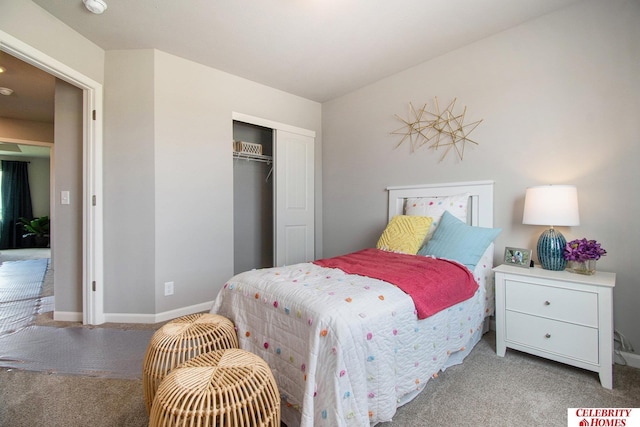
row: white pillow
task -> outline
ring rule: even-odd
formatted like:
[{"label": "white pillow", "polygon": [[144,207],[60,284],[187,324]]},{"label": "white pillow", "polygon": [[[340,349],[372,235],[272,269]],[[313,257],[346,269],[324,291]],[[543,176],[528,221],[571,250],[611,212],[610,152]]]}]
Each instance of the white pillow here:
[{"label": "white pillow", "polygon": [[412,216],[420,216],[431,217],[433,221],[425,239],[425,243],[430,240],[437,227],[444,212],[447,211],[462,222],[468,223],[468,202],[470,197],[470,193],[464,193],[456,195],[440,197],[407,198],[405,205],[405,215]]}]

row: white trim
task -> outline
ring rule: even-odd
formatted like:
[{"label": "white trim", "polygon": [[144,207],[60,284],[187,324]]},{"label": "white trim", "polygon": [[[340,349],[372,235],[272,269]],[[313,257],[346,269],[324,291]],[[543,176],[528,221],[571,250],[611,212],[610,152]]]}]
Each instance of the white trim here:
[{"label": "white trim", "polygon": [[[87,324],[99,324],[104,322],[103,275],[103,247],[102,186],[102,114],[103,86],[99,83],[40,51],[0,30],[0,51],[4,51],[42,70],[83,90],[83,115],[84,119],[83,140],[83,256],[83,306],[82,321]],[[91,202],[95,195],[98,203],[94,208]],[[56,317],[67,317],[68,312],[61,312]],[[97,290],[92,293],[92,284],[95,280]],[[91,117],[94,110],[98,113],[95,120]]]},{"label": "white trim", "polygon": [[153,314],[121,313],[109,313],[105,314],[106,322],[113,323],[127,323],[150,324],[158,323],[168,321],[183,316],[196,313],[205,312],[210,312],[211,308],[213,305],[214,301],[210,301],[205,303],[201,303],[187,307],[172,310],[161,313]]},{"label": "white trim", "polygon": [[640,369],[640,355],[635,353],[625,352],[620,352],[620,354],[625,360],[627,365],[634,368]]},{"label": "white trim", "polygon": [[[390,186],[385,189],[390,190],[401,190],[421,188],[427,188],[440,189],[450,187],[461,187],[476,186],[493,185],[495,181],[489,180],[482,180],[480,181],[454,182],[446,183],[421,184],[417,184],[400,186]],[[447,191],[447,195],[451,193]]]},{"label": "white trim", "polygon": [[281,130],[301,135],[308,136],[314,138],[316,137],[316,132],[311,130],[301,128],[294,126],[281,123],[270,120],[248,115],[242,113],[232,112],[232,120],[242,122],[273,129]]},{"label": "white trim", "polygon": [[81,322],[83,319],[82,313],[74,312],[73,312],[54,311],[53,316],[53,320],[56,321],[77,322]]},{"label": "white trim", "polygon": [[[83,229],[83,238],[85,250],[83,250],[83,322],[89,324],[100,324],[105,322],[104,311],[103,239],[102,154],[103,97],[102,86],[100,85],[98,90],[84,90],[84,97],[84,129],[85,133],[83,177],[84,184]],[[95,121],[93,117],[92,111],[96,111]],[[94,280],[96,284],[94,292],[93,287]],[[96,202],[95,207],[93,203],[94,197]]]},{"label": "white trim", "polygon": [[471,225],[489,228],[493,228],[493,197],[494,181],[486,180],[485,181],[461,182],[434,184],[399,186],[393,186],[387,187],[388,194],[388,218],[390,221],[393,216],[404,214],[404,206],[406,198],[415,197],[440,197],[449,196],[466,193],[470,193],[471,201]]}]

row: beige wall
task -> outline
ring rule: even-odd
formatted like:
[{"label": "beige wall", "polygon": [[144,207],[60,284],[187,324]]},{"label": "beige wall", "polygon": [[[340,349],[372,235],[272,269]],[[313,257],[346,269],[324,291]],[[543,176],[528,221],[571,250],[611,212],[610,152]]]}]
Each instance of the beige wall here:
[{"label": "beige wall", "polygon": [[0,29],[24,43],[46,54],[57,61],[102,84],[104,72],[104,51],[41,8],[30,0],[2,0],[0,18]]},{"label": "beige wall", "polygon": [[[320,132],[320,104],[307,100],[155,50],[108,51],[105,81],[105,312],[132,315],[165,313],[210,302],[233,272],[233,225],[232,112],[238,112]],[[164,297],[164,282],[174,281],[175,295]],[[318,163],[316,167],[321,168],[321,140],[317,137]]]},{"label": "beige wall", "polygon": [[[489,179],[495,181],[495,225],[504,230],[496,242],[496,262],[506,246],[533,248],[544,227],[522,226],[523,197],[527,186],[550,183],[570,183],[578,186],[581,226],[560,229],[568,239],[586,237],[600,241],[610,253],[598,262],[598,269],[617,272],[617,285],[614,292],[615,327],[640,348],[639,310],[640,304],[635,254],[640,252],[639,240],[640,192],[638,124],[640,110],[640,4],[622,0],[607,2],[588,0],[495,35],[425,63],[323,105],[324,163],[324,251],[326,257],[374,245],[387,220],[385,186]],[[443,107],[456,97],[459,109],[467,105],[466,123],[484,119],[471,136],[480,146],[467,148],[462,163],[450,155],[439,163],[440,153],[423,149],[411,154],[407,143],[394,150],[401,137],[390,133],[403,125],[394,115],[407,118],[409,101],[418,108],[427,102],[432,109],[435,95]]]},{"label": "beige wall", "polygon": [[0,117],[0,141],[4,139],[13,140],[21,140],[52,143],[54,136],[54,128],[53,123],[40,122],[27,120],[20,120]]},{"label": "beige wall", "polygon": [[[158,313],[175,313],[185,307],[209,303],[232,272],[232,163],[231,151],[233,111],[316,131],[316,208],[317,252],[321,253],[322,237],[321,105],[313,102],[157,51],[117,51],[106,53],[28,0],[6,0],[0,15],[0,30],[42,52],[99,83],[104,83],[104,278],[104,302],[107,319],[149,321]],[[81,291],[64,303],[65,311],[81,311]],[[164,281],[175,281],[175,296],[163,297]]]},{"label": "beige wall", "polygon": [[[156,52],[156,110],[155,170],[156,174],[156,311],[163,312],[171,308],[212,300],[233,272],[233,172],[232,145],[233,137],[232,112],[243,113],[315,131],[320,134],[321,120],[319,104],[216,70],[161,52]],[[174,281],[176,294],[173,298],[163,297],[163,283],[167,281]],[[321,148],[321,136],[316,138],[316,150]],[[318,154],[317,169],[321,169],[321,160]],[[317,198],[322,198],[318,189]]]},{"label": "beige wall", "polygon": [[[57,79],[55,87],[55,107],[54,120],[55,124],[54,165],[54,172],[52,216],[52,233],[51,240],[55,295],[55,311],[82,313],[83,304],[82,276],[83,256],[82,252],[83,214],[83,136],[83,91],[67,83]],[[60,191],[70,191],[70,202],[67,206],[60,204]]]},{"label": "beige wall", "polygon": [[155,313],[155,224],[156,218],[154,200],[155,196],[154,103],[154,54],[152,50],[107,51],[105,78],[105,119],[103,153],[104,167],[104,305],[105,313]]},{"label": "beige wall", "polygon": [[33,213],[34,217],[46,216],[50,216],[50,201],[51,193],[50,189],[51,179],[51,162],[50,158],[34,157],[25,159],[30,162],[29,173],[29,179],[32,202]]}]

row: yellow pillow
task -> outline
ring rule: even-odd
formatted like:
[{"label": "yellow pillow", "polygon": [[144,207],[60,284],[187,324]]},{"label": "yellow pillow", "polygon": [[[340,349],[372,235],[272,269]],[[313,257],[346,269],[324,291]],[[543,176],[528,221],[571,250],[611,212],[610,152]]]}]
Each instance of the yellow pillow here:
[{"label": "yellow pillow", "polygon": [[377,249],[393,252],[409,254],[416,254],[422,245],[433,220],[430,217],[398,215],[393,217],[382,234],[377,244]]}]

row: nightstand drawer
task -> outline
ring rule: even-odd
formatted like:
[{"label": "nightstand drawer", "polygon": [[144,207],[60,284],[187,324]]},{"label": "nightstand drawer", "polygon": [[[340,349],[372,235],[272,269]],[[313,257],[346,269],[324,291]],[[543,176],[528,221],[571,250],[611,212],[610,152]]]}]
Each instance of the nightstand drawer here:
[{"label": "nightstand drawer", "polygon": [[506,341],[528,346],[547,352],[595,364],[599,364],[598,355],[599,350],[598,329],[548,319],[506,310]]},{"label": "nightstand drawer", "polygon": [[507,279],[505,293],[505,309],[520,312],[597,328],[598,324],[598,298],[596,293],[562,288],[511,280]]}]

